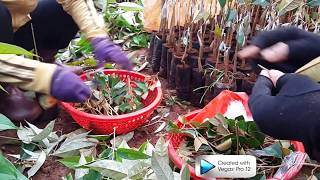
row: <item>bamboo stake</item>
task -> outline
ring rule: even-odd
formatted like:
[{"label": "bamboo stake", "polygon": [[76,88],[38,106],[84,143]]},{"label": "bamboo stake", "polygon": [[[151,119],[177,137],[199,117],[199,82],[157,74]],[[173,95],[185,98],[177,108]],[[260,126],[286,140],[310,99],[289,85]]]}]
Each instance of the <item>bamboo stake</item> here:
[{"label": "bamboo stake", "polygon": [[251,35],[253,35],[251,36],[255,35],[256,31],[256,25],[258,21],[259,17],[259,12],[260,8],[258,5],[256,8],[254,22],[253,20],[252,31]]},{"label": "bamboo stake", "polygon": [[240,44],[236,43],[235,53],[233,57],[233,73],[236,73],[237,69],[237,61],[238,57],[237,59],[237,54],[239,50],[239,45]]}]

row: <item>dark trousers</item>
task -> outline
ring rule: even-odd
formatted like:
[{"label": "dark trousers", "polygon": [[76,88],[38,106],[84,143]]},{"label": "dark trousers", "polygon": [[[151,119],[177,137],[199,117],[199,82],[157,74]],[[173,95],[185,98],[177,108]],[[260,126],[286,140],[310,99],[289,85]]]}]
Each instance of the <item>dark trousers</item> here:
[{"label": "dark trousers", "polygon": [[59,49],[65,48],[72,39],[76,34],[78,30],[78,27],[73,20],[71,16],[64,11],[61,5],[56,2],[56,0],[39,0],[38,6],[36,8],[31,14],[32,20],[27,23],[21,27],[15,32],[13,32],[12,25],[11,14],[0,0],[0,42],[3,42],[17,45],[26,49],[29,50],[35,49],[33,41],[33,38],[31,26],[31,21],[33,26],[37,49],[39,53],[44,59],[51,58],[57,51]]}]

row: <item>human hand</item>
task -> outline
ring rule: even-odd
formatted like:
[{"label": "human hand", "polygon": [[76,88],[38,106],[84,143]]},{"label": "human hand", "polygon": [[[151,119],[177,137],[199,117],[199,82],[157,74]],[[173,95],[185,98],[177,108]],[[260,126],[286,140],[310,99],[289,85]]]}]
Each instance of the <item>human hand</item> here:
[{"label": "human hand", "polygon": [[277,83],[280,78],[281,77],[286,74],[282,72],[277,70],[269,70],[269,76],[271,80],[273,83],[274,87],[277,87]]},{"label": "human hand", "polygon": [[239,58],[246,59],[250,59],[261,58],[270,63],[277,63],[287,61],[291,64],[295,65],[297,69],[320,55],[320,46],[314,45],[320,43],[320,36],[294,27],[283,27],[275,30],[263,32],[253,39],[252,44],[242,50],[238,53]]},{"label": "human hand", "polygon": [[318,132],[320,127],[320,112],[319,110],[320,104],[320,85],[306,76],[295,74],[286,74],[281,76],[277,81],[276,91],[272,91],[274,90],[273,82],[267,77],[271,75],[277,77],[282,74],[278,72],[276,76],[274,72],[265,73],[268,71],[262,71],[261,75],[259,76],[249,99],[249,107],[255,121],[261,131],[270,136],[276,139],[280,139],[293,140],[303,142],[307,152],[310,156],[310,157],[320,161],[320,147],[317,146],[320,136]]},{"label": "human hand", "polygon": [[94,49],[94,53],[96,58],[99,62],[98,61],[98,66],[101,67],[105,64],[103,63],[110,62],[115,63],[119,65],[123,68],[127,70],[132,70],[133,66],[132,64],[126,55],[121,49],[121,48],[108,39],[106,38],[100,37],[98,38],[94,38],[91,42]]},{"label": "human hand", "polygon": [[260,48],[254,45],[250,45],[239,52],[238,57],[242,59],[252,59],[259,58],[259,56],[263,59],[271,63],[276,63],[281,62],[287,60],[289,53],[289,47],[286,43],[280,42],[277,43],[264,49],[260,49]]},{"label": "human hand", "polygon": [[50,94],[57,99],[62,101],[71,102],[83,102],[87,100],[91,95],[91,91],[89,87],[86,85],[84,83],[80,78],[69,69],[67,68],[63,68],[58,66],[54,73],[52,77],[51,84],[51,89]]},{"label": "human hand", "polygon": [[268,78],[272,81],[274,87],[276,87],[278,81],[280,77],[281,77],[286,74],[282,72],[277,70],[262,70],[260,74],[261,75],[262,75]]}]

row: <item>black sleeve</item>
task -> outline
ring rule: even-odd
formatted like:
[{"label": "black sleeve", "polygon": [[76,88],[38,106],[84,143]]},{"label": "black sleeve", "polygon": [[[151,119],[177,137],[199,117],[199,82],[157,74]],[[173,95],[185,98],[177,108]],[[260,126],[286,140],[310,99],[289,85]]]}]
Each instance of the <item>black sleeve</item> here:
[{"label": "black sleeve", "polygon": [[273,137],[278,138],[282,136],[284,136],[280,133],[283,131],[282,126],[279,126],[279,121],[275,120],[279,118],[279,111],[278,113],[277,109],[280,103],[277,97],[272,95],[273,84],[269,78],[260,75],[258,78],[256,83],[252,91],[252,93],[249,99],[249,107],[252,113],[253,117],[254,120],[262,131],[267,134]]},{"label": "black sleeve", "polygon": [[318,35],[311,35],[307,38],[300,39],[296,40],[293,40],[286,42],[289,48],[289,50],[288,61],[298,67],[301,67],[309,62],[314,59],[320,56],[320,36]]},{"label": "black sleeve", "polygon": [[301,95],[314,92],[316,91],[320,91],[320,85],[307,76],[298,74],[285,74],[285,75],[279,78],[276,85],[278,93],[277,96],[281,96],[292,97]]},{"label": "black sleeve", "polygon": [[291,40],[299,39],[301,37],[299,36],[302,30],[295,27],[281,27],[275,30],[267,31],[265,31],[260,33],[253,39],[252,44],[257,46],[262,49],[273,45],[279,42],[285,42]]},{"label": "black sleeve", "polygon": [[[294,140],[303,142],[310,156],[319,160],[317,156],[320,151],[320,145],[318,145],[320,141],[320,135],[319,131],[320,125],[320,86],[305,76],[294,74],[288,74],[278,79],[277,86],[278,94],[274,96],[262,95],[264,96],[253,94],[249,100],[249,106],[252,112],[254,120],[263,132],[277,139]],[[258,89],[257,89],[252,93],[257,93]]]},{"label": "black sleeve", "polygon": [[272,97],[272,93],[273,85],[272,81],[268,78],[262,75],[259,75],[255,84],[252,90],[252,93],[249,100],[249,105],[251,105],[256,108],[259,107],[260,103],[260,102],[271,99]]},{"label": "black sleeve", "polygon": [[[312,60],[320,56],[320,36],[314,33],[308,32],[304,30],[300,29],[296,27],[282,27],[275,30],[268,31],[262,32],[257,36],[253,39],[252,44],[257,46],[262,49],[269,47],[279,42],[282,42],[287,44],[289,48],[288,62],[290,62],[290,67],[284,64],[278,63],[273,65],[273,69],[277,69],[286,72],[295,72],[291,69],[297,69],[301,67]],[[284,65],[286,66],[283,69],[282,66]]]}]

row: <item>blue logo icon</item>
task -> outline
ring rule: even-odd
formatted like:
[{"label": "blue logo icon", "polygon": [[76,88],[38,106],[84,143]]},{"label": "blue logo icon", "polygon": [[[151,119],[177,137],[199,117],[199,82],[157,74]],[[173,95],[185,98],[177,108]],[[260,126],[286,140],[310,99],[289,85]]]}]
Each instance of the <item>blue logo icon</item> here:
[{"label": "blue logo icon", "polygon": [[200,165],[200,171],[201,175],[202,175],[208,172],[216,167],[216,166],[205,160],[201,160]]}]

